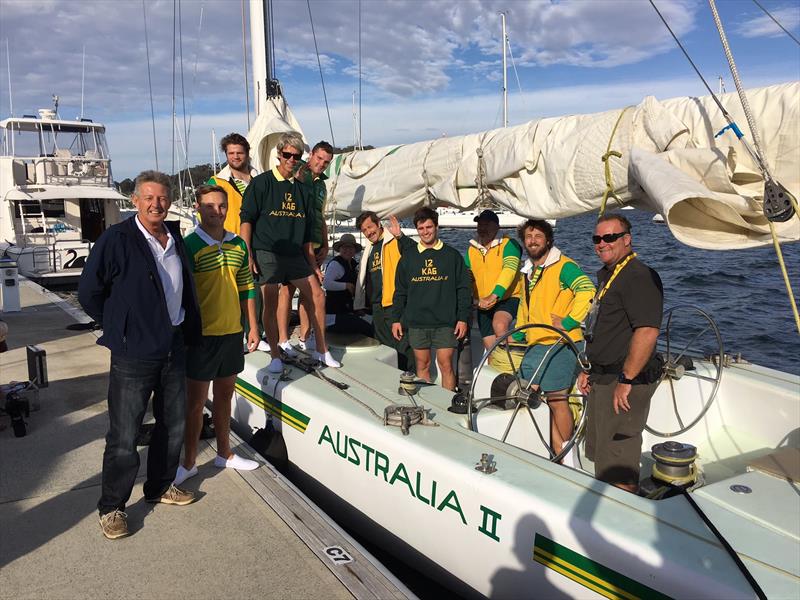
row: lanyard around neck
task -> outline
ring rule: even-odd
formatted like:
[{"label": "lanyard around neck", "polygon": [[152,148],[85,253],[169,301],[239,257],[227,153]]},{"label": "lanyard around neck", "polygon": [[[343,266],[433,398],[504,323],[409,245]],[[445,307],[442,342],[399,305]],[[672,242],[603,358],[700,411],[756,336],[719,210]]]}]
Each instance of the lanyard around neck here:
[{"label": "lanyard around neck", "polygon": [[616,266],[612,274],[609,278],[602,290],[598,293],[595,299],[595,303],[598,303],[604,296],[610,287],[612,283],[619,274],[623,269],[631,260],[637,256],[635,252],[630,254],[620,263]]}]

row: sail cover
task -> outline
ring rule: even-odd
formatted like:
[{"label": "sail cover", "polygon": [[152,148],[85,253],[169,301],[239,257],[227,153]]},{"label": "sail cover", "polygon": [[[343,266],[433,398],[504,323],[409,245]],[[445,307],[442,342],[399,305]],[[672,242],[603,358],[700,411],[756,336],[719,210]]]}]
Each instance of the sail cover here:
[{"label": "sail cover", "polygon": [[[772,244],[769,225],[761,210],[764,181],[754,161],[730,130],[714,137],[727,124],[711,96],[678,98],[662,101],[647,96],[639,105],[601,113],[538,119],[522,125],[462,136],[337,155],[329,168],[327,211],[344,218],[372,209],[380,215],[408,215],[421,206],[452,206],[470,210],[478,201],[481,192],[497,204],[525,217],[560,218],[600,209],[606,185],[603,157],[609,148],[622,155],[609,157],[612,187],[621,201],[662,214],[676,238],[689,245],[709,249],[741,248]],[[796,197],[800,196],[800,81],[747,91],[747,95],[757,123],[765,157],[774,177]],[[722,104],[751,140],[737,94],[720,95]],[[800,218],[776,225],[781,241],[800,240]],[[612,210],[618,203],[610,197],[607,210]]]}]

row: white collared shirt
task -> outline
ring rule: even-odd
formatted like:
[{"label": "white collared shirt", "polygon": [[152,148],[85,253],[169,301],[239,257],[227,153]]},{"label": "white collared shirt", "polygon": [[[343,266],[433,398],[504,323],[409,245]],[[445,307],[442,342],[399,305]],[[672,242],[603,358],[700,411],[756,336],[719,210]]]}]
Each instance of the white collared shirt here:
[{"label": "white collared shirt", "polygon": [[143,234],[147,242],[156,264],[158,273],[164,293],[170,319],[173,326],[179,325],[184,321],[185,311],[182,305],[183,287],[182,268],[181,261],[175,246],[175,241],[168,228],[164,225],[168,238],[166,247],[162,248],[161,244],[140,222],[136,214],[134,218],[139,229]]}]

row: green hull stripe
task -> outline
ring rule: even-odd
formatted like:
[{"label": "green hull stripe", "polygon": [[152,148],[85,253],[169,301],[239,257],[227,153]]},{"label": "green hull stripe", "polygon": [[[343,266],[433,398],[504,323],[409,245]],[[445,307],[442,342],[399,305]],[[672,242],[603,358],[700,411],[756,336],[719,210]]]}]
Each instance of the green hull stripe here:
[{"label": "green hull stripe", "polygon": [[641,598],[663,600],[669,600],[669,597],[645,585],[569,549],[542,535],[536,533],[533,560],[606,597],[618,600],[635,600]]},{"label": "green hull stripe", "polygon": [[309,417],[294,409],[240,378],[236,378],[236,382],[235,389],[250,402],[263,409],[278,418],[283,422],[304,434],[310,421]]}]

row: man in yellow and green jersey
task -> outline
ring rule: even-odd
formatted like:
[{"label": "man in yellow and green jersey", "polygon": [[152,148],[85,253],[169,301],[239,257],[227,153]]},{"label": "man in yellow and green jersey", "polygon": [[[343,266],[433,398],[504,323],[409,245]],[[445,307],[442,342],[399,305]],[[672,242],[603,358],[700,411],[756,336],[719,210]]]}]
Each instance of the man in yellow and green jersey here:
[{"label": "man in yellow and green jersey", "polygon": [[244,368],[241,316],[244,312],[250,326],[247,342],[248,350],[254,351],[260,340],[256,323],[255,288],[250,268],[247,248],[241,237],[223,229],[228,210],[226,191],[220,186],[202,185],[197,188],[195,207],[201,217],[201,223],[185,238],[185,242],[198,296],[202,325],[202,339],[200,345],[187,348],[187,404],[183,462],[178,468],[175,481],[177,485],[198,473],[195,463],[203,416],[203,408],[208,397],[209,385],[213,382],[213,403],[212,414],[217,444],[217,455],[213,464],[219,468],[232,468],[240,470],[251,470],[260,466],[256,462],[236,455],[231,451],[229,437],[230,408],[236,377]]},{"label": "man in yellow and green jersey", "polygon": [[225,155],[227,163],[220,172],[212,176],[207,183],[213,185],[221,187],[226,193],[228,204],[227,214],[224,225],[226,231],[238,234],[240,227],[240,210],[244,193],[249,183],[259,173],[250,166],[250,145],[245,137],[237,133],[230,133],[221,139],[220,147]]},{"label": "man in yellow and green jersey", "polygon": [[497,338],[505,334],[518,310],[519,298],[519,272],[521,253],[521,248],[517,241],[504,236],[498,239],[499,225],[499,218],[493,210],[485,209],[474,220],[477,224],[476,239],[472,240],[464,258],[472,279],[473,295],[478,307],[477,318],[484,346],[487,350],[494,344]]}]

